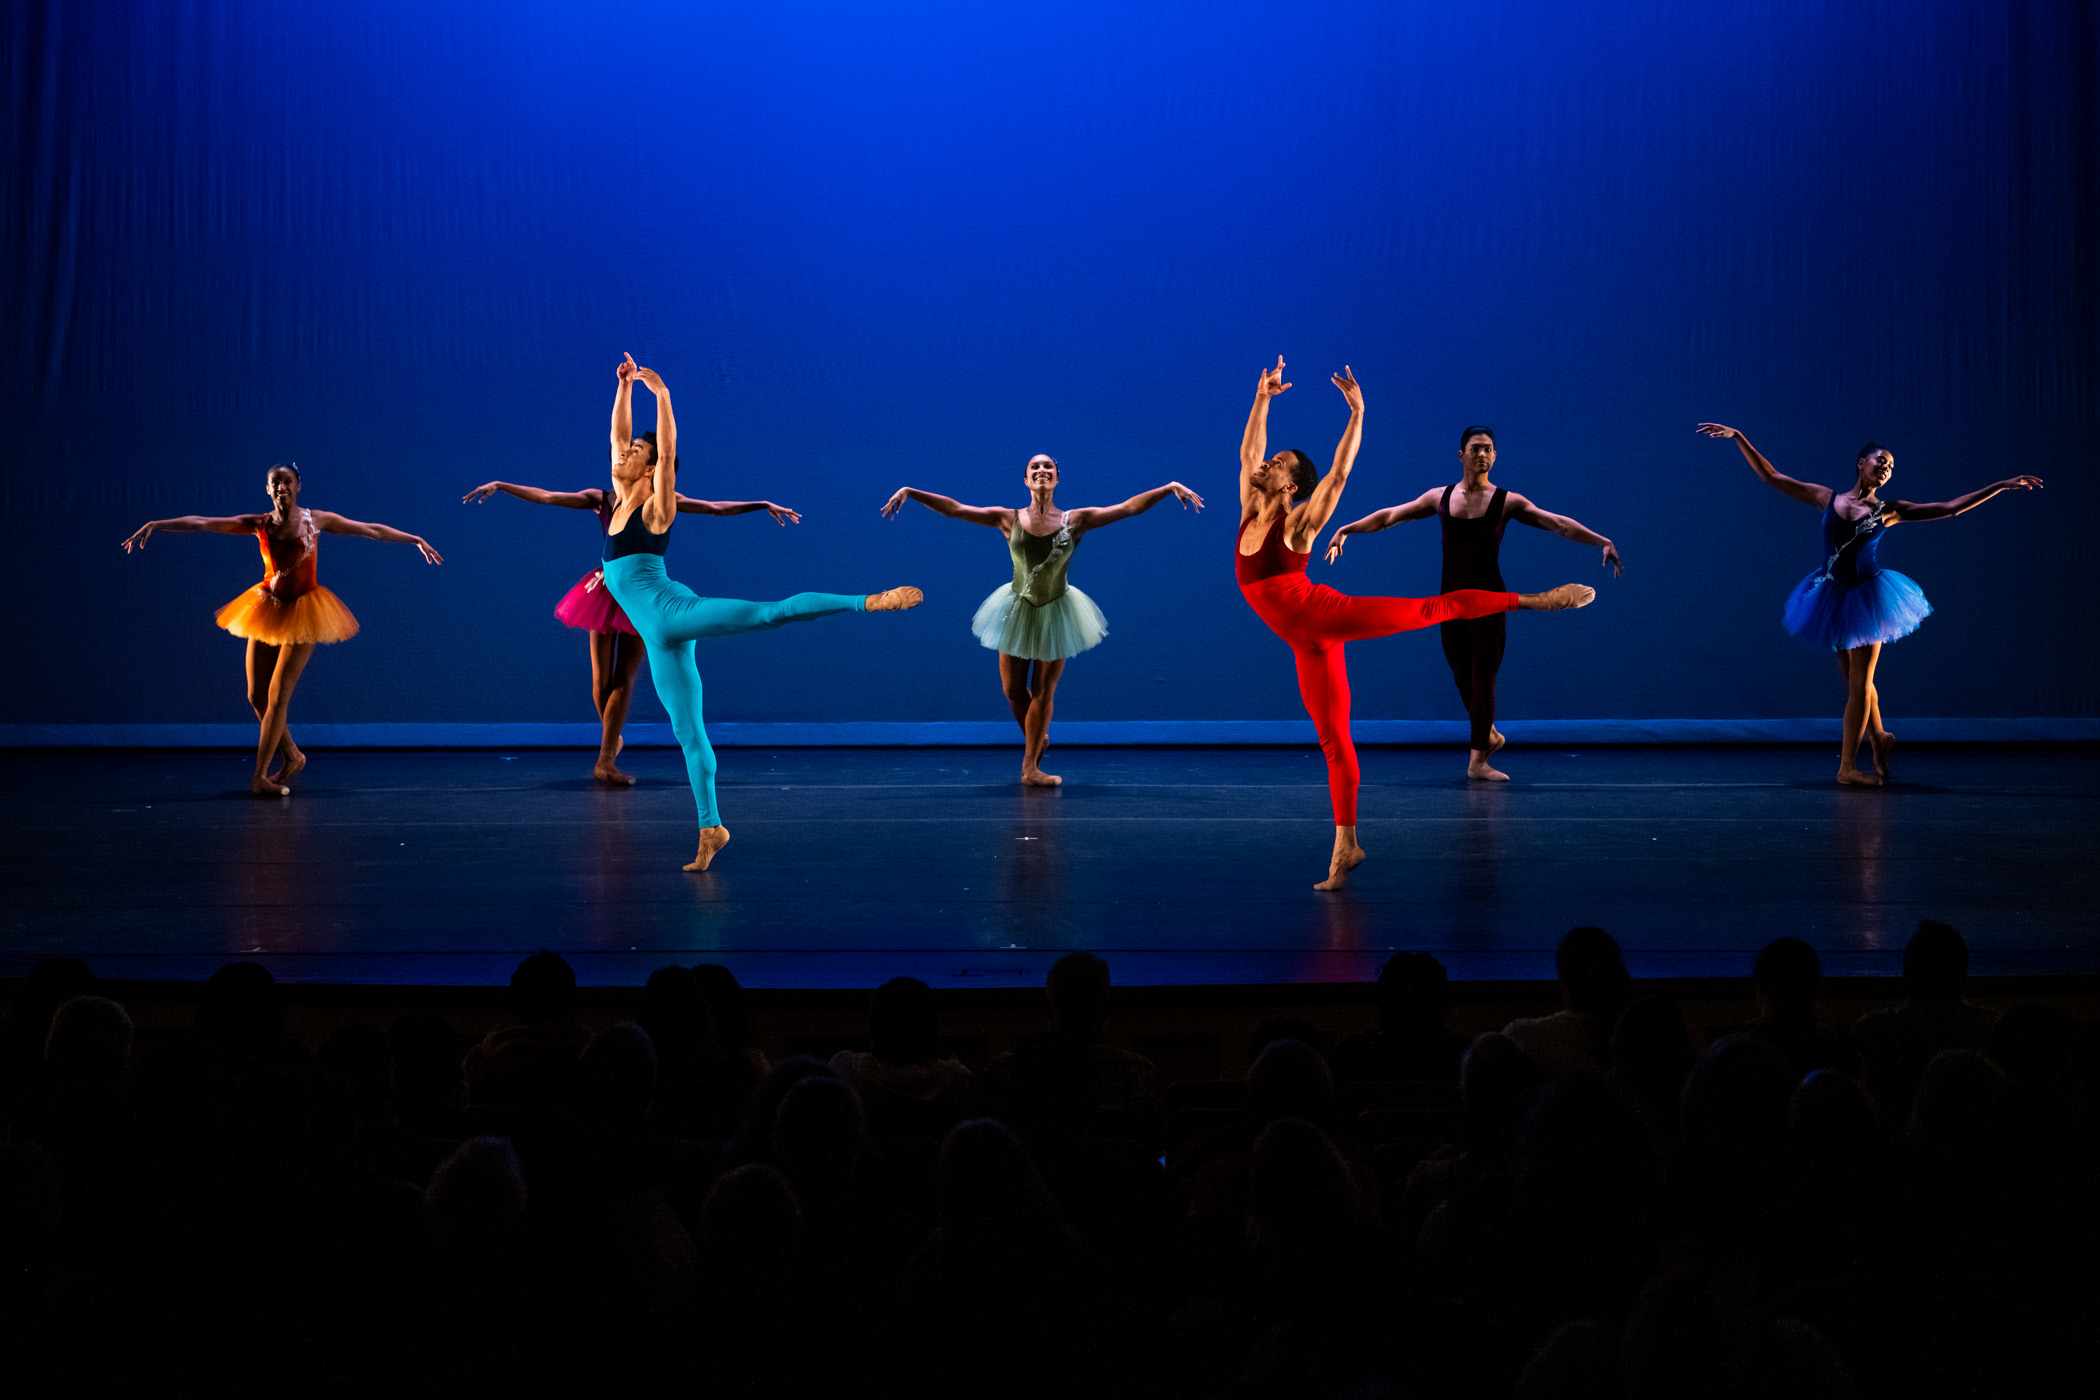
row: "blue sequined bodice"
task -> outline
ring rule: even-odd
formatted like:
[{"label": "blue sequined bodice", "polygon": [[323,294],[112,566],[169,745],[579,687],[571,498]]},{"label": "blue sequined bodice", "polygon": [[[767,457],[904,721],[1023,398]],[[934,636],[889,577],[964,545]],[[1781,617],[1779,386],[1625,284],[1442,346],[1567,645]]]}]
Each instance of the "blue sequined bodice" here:
[{"label": "blue sequined bodice", "polygon": [[1834,493],[1826,509],[1823,525],[1825,556],[1823,575],[1838,585],[1848,587],[1879,573],[1878,546],[1887,529],[1881,509],[1861,520],[1850,520],[1838,514],[1835,507],[1837,497]]}]

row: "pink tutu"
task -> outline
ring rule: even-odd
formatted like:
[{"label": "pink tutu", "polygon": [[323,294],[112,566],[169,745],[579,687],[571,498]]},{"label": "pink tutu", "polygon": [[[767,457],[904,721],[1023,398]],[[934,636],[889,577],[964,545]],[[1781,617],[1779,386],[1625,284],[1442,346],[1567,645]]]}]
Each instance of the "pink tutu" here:
[{"label": "pink tutu", "polygon": [[639,635],[605,584],[602,566],[585,575],[556,605],[555,616],[568,627],[599,633],[620,633],[632,636]]}]

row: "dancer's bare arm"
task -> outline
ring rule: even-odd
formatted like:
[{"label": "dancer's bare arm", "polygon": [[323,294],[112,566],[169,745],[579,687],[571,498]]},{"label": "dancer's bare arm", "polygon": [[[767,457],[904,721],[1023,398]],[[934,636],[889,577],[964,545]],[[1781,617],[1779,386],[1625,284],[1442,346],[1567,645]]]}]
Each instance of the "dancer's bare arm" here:
[{"label": "dancer's bare arm", "polygon": [[1282,380],[1284,359],[1279,355],[1275,369],[1262,371],[1258,381],[1256,395],[1243,435],[1239,492],[1243,515],[1248,509],[1252,494],[1251,474],[1267,457],[1266,423],[1270,399],[1286,391],[1292,385]]},{"label": "dancer's bare arm", "polygon": [[641,507],[646,526],[652,533],[665,534],[674,523],[677,512],[676,465],[677,431],[671,398],[666,384],[656,372],[638,366],[633,372],[634,377],[651,390],[657,400],[657,457],[653,469],[653,488],[651,496]]},{"label": "dancer's bare arm", "polygon": [[1936,503],[1888,502],[1897,521],[1920,521],[1950,518],[1972,509],[2002,492],[2010,490],[2038,490],[2043,488],[2043,480],[2033,475],[2022,475],[1995,483],[1950,500]]},{"label": "dancer's bare arm", "polygon": [[251,534],[261,525],[262,515],[251,514],[232,517],[210,517],[194,515],[148,522],[119,544],[127,552],[143,548],[149,536],[157,531],[176,532],[210,532],[234,534]]},{"label": "dancer's bare arm", "polygon": [[800,513],[790,508],[768,501],[737,501],[733,502],[709,501],[689,497],[681,494],[678,498],[677,510],[681,513],[689,513],[718,516],[731,516],[766,511],[779,524],[801,523]]},{"label": "dancer's bare arm", "polygon": [[596,509],[603,495],[601,491],[593,490],[562,492],[498,481],[491,481],[473,489],[462,498],[463,503],[481,504],[499,492],[536,504],[573,509]]},{"label": "dancer's bare arm", "polygon": [[1505,501],[1505,517],[1602,550],[1602,562],[1613,569],[1615,578],[1623,576],[1623,562],[1612,541],[1584,526],[1572,518],[1544,510],[1517,493],[1511,492]]},{"label": "dancer's bare arm", "polygon": [[1203,510],[1204,502],[1200,495],[1178,482],[1170,482],[1113,506],[1077,508],[1067,513],[1067,523],[1075,535],[1144,513],[1169,496],[1177,498],[1185,509]]},{"label": "dancer's bare arm", "polygon": [[1431,488],[1413,501],[1384,508],[1339,528],[1331,538],[1325,557],[1330,564],[1337,561],[1344,549],[1343,541],[1346,536],[1380,532],[1395,525],[1434,517],[1437,512],[1437,500],[1441,488]]},{"label": "dancer's bare arm", "polygon": [[617,383],[615,403],[612,412],[610,430],[610,448],[612,457],[616,462],[624,455],[632,439],[631,394],[637,365],[630,354],[624,354],[622,364],[616,368]]},{"label": "dancer's bare arm", "polygon": [[1351,415],[1336,449],[1332,464],[1316,485],[1308,500],[1289,517],[1286,545],[1297,552],[1309,553],[1313,540],[1328,522],[1338,505],[1361,444],[1364,406],[1360,388],[1346,365],[1344,372],[1330,377],[1350,405]]},{"label": "dancer's bare arm", "polygon": [[1717,423],[1700,423],[1694,430],[1710,437],[1734,439],[1745,458],[1759,478],[1788,496],[1821,509],[1827,506],[1833,494],[1830,488],[1818,484],[1802,482],[1778,472],[1751,444],[1747,438],[1737,430]]},{"label": "dancer's bare arm", "polygon": [[332,512],[313,510],[310,514],[316,530],[330,533],[362,537],[388,542],[413,544],[429,564],[442,564],[442,558],[423,538],[383,524],[356,521]]},{"label": "dancer's bare arm", "polygon": [[1014,524],[1016,512],[1010,508],[965,505],[945,496],[911,487],[900,487],[880,510],[886,518],[894,518],[907,501],[916,501],[945,516],[1007,532]]}]

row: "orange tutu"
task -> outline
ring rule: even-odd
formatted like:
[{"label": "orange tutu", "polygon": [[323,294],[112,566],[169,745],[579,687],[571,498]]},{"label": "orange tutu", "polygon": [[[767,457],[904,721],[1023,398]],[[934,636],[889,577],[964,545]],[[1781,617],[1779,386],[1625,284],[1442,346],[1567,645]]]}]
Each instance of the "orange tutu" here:
[{"label": "orange tutu", "polygon": [[293,600],[281,601],[260,584],[245,591],[215,613],[216,624],[234,635],[274,646],[304,643],[336,643],[355,636],[360,624],[339,597],[326,587],[317,585]]}]

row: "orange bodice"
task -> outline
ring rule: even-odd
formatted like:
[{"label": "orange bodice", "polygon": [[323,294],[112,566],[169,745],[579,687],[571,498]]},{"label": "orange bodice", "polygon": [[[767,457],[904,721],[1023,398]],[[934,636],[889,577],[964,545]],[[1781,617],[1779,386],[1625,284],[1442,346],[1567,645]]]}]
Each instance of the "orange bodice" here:
[{"label": "orange bodice", "polygon": [[280,601],[292,601],[312,591],[317,585],[317,555],[318,533],[312,522],[310,511],[302,509],[299,514],[299,529],[296,536],[288,540],[274,539],[263,524],[256,529],[265,566],[265,575],[262,586]]}]

